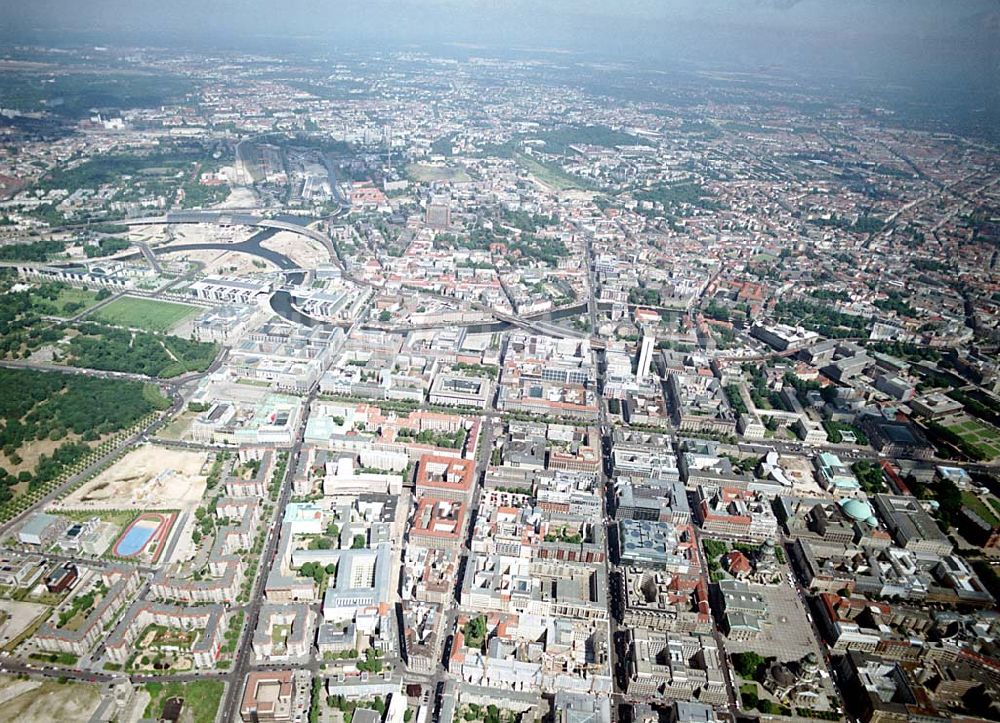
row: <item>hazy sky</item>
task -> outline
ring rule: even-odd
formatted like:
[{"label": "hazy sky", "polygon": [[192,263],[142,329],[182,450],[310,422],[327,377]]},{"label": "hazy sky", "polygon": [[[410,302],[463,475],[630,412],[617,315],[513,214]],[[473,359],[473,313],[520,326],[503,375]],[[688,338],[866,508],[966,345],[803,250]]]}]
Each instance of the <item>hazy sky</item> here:
[{"label": "hazy sky", "polygon": [[380,50],[407,44],[476,43],[496,48],[559,48],[611,58],[641,59],[660,64],[696,62],[729,66],[770,66],[797,71],[891,78],[903,82],[931,78],[948,83],[976,82],[995,86],[1000,73],[1000,0],[278,0],[0,0],[0,40],[29,43],[51,42],[56,33],[85,33],[86,42],[157,39],[159,44],[234,47],[267,46],[270,50],[358,47]]},{"label": "hazy sky", "polygon": [[49,27],[65,30],[159,30],[200,32],[209,28],[221,36],[280,32],[340,35],[354,31],[406,34],[408,28],[414,37],[452,35],[458,39],[498,39],[509,34],[561,34],[563,23],[589,35],[600,30],[600,22],[609,19],[659,24],[667,31],[682,23],[838,31],[934,33],[951,33],[975,15],[1000,10],[999,0],[322,0],[0,0],[0,11],[10,32]]}]

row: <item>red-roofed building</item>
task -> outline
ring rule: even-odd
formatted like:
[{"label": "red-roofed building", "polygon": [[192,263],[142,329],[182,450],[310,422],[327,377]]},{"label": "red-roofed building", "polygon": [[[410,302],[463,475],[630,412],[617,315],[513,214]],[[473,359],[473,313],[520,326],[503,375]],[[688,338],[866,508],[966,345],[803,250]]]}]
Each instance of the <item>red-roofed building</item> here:
[{"label": "red-roofed building", "polygon": [[445,549],[458,550],[461,546],[464,534],[466,506],[463,502],[426,496],[419,499],[409,534],[410,542],[433,549]]},{"label": "red-roofed building", "polygon": [[659,313],[655,310],[642,308],[640,307],[635,310],[634,315],[636,324],[659,324],[661,320]]},{"label": "red-roofed building", "polygon": [[350,197],[351,203],[353,207],[362,207],[377,208],[386,204],[386,198],[382,191],[369,182],[357,183],[352,186]]},{"label": "red-roofed building", "polygon": [[267,671],[263,672],[252,672],[248,675],[240,709],[240,716],[243,721],[291,721],[295,694],[295,689],[292,671]]},{"label": "red-roofed building", "polygon": [[749,576],[752,571],[752,565],[746,556],[740,550],[732,550],[724,556],[726,568],[735,578],[742,580]]},{"label": "red-roofed building", "polygon": [[743,302],[762,302],[766,295],[766,289],[762,284],[750,282],[746,282],[738,286],[737,300]]},{"label": "red-roofed building", "polygon": [[428,495],[445,499],[468,502],[473,489],[475,460],[461,459],[429,454],[421,457],[418,466],[416,482],[416,496]]}]

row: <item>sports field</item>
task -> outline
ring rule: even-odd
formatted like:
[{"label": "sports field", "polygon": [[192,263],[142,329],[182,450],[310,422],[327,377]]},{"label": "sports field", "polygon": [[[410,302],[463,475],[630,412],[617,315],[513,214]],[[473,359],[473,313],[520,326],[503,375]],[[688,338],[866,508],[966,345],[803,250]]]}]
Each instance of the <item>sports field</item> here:
[{"label": "sports field", "polygon": [[199,311],[199,307],[178,303],[126,296],[117,299],[95,313],[92,319],[115,325],[155,332],[162,332],[168,330],[183,320]]}]

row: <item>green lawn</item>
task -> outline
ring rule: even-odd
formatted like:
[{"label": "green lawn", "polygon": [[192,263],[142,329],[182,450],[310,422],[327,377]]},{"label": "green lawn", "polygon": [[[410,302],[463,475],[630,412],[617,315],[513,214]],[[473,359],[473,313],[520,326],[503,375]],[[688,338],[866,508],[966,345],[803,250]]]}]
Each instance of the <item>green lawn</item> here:
[{"label": "green lawn", "polygon": [[184,699],[184,708],[191,711],[194,723],[214,723],[224,688],[223,682],[215,680],[206,680],[187,683],[170,682],[166,684],[154,682],[145,684],[151,699],[144,713],[145,718],[158,719],[165,701],[173,697],[180,697]]},{"label": "green lawn", "polygon": [[593,189],[593,184],[584,179],[568,174],[555,164],[544,164],[524,154],[515,153],[514,157],[517,162],[540,181],[558,190],[567,190],[571,189],[588,190]]},{"label": "green lawn", "polygon": [[47,663],[54,663],[67,666],[75,666],[78,660],[78,656],[68,653],[61,652],[55,653],[42,652],[40,653],[33,653],[28,656],[32,659],[37,660]]},{"label": "green lawn", "polygon": [[68,317],[75,316],[85,309],[95,304],[97,300],[97,292],[87,289],[67,286],[59,290],[57,298],[50,300],[32,293],[31,298],[33,309],[41,314],[55,316]]},{"label": "green lawn", "polygon": [[274,625],[272,629],[272,644],[283,644],[291,632],[291,625]]},{"label": "green lawn", "polygon": [[93,319],[115,325],[155,332],[164,332],[183,320],[199,311],[198,307],[185,304],[126,296],[112,302],[94,314]]},{"label": "green lawn", "polygon": [[985,459],[992,459],[1000,456],[1000,430],[983,421],[963,415],[945,427],[956,435],[967,445],[978,450]]},{"label": "green lawn", "polygon": [[969,491],[963,491],[961,497],[962,504],[971,509],[985,521],[991,525],[996,525],[1000,524],[1000,520],[994,512],[987,506],[985,502],[973,493]]}]

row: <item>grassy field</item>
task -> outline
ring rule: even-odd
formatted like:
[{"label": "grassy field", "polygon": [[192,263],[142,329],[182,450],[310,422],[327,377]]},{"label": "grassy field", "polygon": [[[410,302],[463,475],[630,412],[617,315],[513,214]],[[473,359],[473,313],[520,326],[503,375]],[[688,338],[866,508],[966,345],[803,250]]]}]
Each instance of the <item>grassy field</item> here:
[{"label": "grassy field", "polygon": [[[993,509],[971,491],[963,491],[961,496],[962,504],[972,510],[990,525],[1000,525],[1000,519],[995,512],[995,504]],[[991,503],[995,501],[991,498],[989,498]]]},{"label": "grassy field", "polygon": [[946,424],[947,429],[960,437],[966,444],[978,448],[986,459],[994,459],[1000,456],[1000,430],[982,421],[969,416],[963,415],[950,424]]},{"label": "grassy field", "polygon": [[[32,659],[41,661],[47,663],[55,663],[67,666],[75,666],[78,660],[78,656],[68,653],[45,653],[33,653],[28,656]],[[67,627],[63,629],[75,630],[76,629]]]},{"label": "grassy field", "polygon": [[139,511],[135,510],[69,509],[61,509],[53,512],[59,516],[65,517],[76,522],[85,522],[95,517],[113,525],[117,528],[116,536],[120,532],[139,515]]},{"label": "grassy field", "polygon": [[160,431],[158,436],[169,440],[178,441],[182,439],[191,427],[192,422],[199,414],[195,412],[186,410],[169,421]]},{"label": "grassy field", "polygon": [[32,294],[32,305],[35,311],[41,314],[64,317],[70,317],[75,315],[95,304],[97,300],[97,293],[92,290],[67,286],[61,289],[57,298],[51,300]]},{"label": "grassy field", "polygon": [[181,321],[198,312],[199,308],[191,305],[133,297],[122,297],[110,303],[95,314],[92,319],[115,325],[155,332],[167,331]]},{"label": "grassy field", "polygon": [[444,167],[421,164],[411,164],[406,167],[406,172],[409,177],[415,181],[420,182],[448,181],[462,183],[471,181],[471,177],[466,173],[464,169],[455,167]]},{"label": "grassy field", "polygon": [[566,173],[557,167],[543,164],[521,153],[515,153],[514,158],[527,171],[541,182],[558,190],[568,190],[572,189],[583,190],[592,190],[593,186],[585,180]]},{"label": "grassy field", "polygon": [[162,711],[163,703],[171,697],[180,697],[184,699],[184,708],[190,711],[195,723],[213,723],[222,697],[224,685],[221,681],[210,680],[187,683],[172,682],[167,684],[153,682],[145,685],[151,699],[144,713],[145,718],[157,719]]}]

